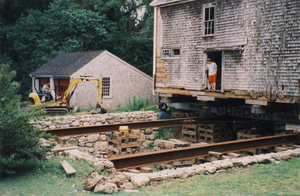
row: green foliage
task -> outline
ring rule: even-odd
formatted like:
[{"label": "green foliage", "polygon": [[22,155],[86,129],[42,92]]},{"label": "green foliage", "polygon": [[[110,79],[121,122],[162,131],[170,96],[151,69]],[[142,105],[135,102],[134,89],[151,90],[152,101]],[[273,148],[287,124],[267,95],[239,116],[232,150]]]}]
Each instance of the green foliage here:
[{"label": "green foliage", "polygon": [[117,25],[113,22],[109,21],[106,16],[99,13],[84,9],[78,5],[72,0],[58,0],[49,4],[48,10],[42,12],[38,10],[29,10],[27,16],[20,17],[18,21],[14,25],[6,27],[6,33],[9,37],[8,41],[11,43],[11,52],[15,53],[17,56],[14,57],[13,69],[17,71],[19,80],[22,84],[21,92],[26,95],[29,93],[31,81],[28,75],[39,67],[52,59],[62,52],[68,52],[92,50],[109,49],[117,31]]},{"label": "green foliage", "polygon": [[14,71],[10,71],[10,67],[7,65],[0,65],[0,174],[12,174],[18,171],[25,170],[30,168],[38,163],[38,160],[44,159],[44,152],[46,149],[40,147],[39,140],[40,137],[39,130],[29,123],[30,119],[42,114],[43,112],[38,108],[23,110],[22,107],[25,103],[20,102],[20,96],[15,94],[17,93],[19,87],[19,83],[12,81],[16,74]]},{"label": "green foliage", "polygon": [[[29,172],[26,171],[18,174],[19,175],[8,176],[1,178],[0,185],[0,195],[53,195],[57,196],[70,195],[95,195],[93,192],[89,193],[82,193],[83,187],[83,182],[91,172],[96,171],[101,175],[106,175],[104,172],[84,159],[78,160],[71,159],[67,157],[61,156],[63,157],[53,157],[48,160],[42,161],[42,166],[34,169]],[[60,162],[64,160],[68,161],[76,170],[76,174],[70,176],[67,175],[60,163]],[[73,192],[78,189],[77,193]]]},{"label": "green foliage", "polygon": [[152,142],[148,144],[147,148],[149,149],[153,149],[154,147],[154,143]]},{"label": "green foliage", "polygon": [[18,0],[9,1],[5,0],[0,2],[0,39],[3,46],[0,52],[0,63],[9,63],[17,73],[17,80],[21,85],[20,92],[23,98],[27,97],[31,90],[31,80],[29,74],[58,55],[63,52],[75,52],[106,49],[147,74],[152,76],[152,52],[153,30],[153,7],[150,6],[151,0],[138,0],[134,1],[120,0],[42,0],[38,1],[30,0],[23,3]]},{"label": "green foliage", "polygon": [[168,140],[172,138],[175,138],[176,133],[175,132],[173,127],[168,127],[166,128],[159,128],[159,129],[158,133],[154,136],[155,141],[157,139]]},{"label": "green foliage", "polygon": [[126,102],[124,107],[122,104],[118,104],[113,112],[125,112],[138,111],[144,108],[151,106],[151,102],[150,104],[148,98],[144,99],[144,98],[134,96],[131,102],[131,98],[126,99]]}]

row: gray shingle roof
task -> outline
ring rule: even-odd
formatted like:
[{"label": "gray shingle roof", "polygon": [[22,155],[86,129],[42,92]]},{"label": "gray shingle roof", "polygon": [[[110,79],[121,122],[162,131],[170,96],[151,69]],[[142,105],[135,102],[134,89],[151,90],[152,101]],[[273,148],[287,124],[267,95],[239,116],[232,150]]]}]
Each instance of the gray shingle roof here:
[{"label": "gray shingle roof", "polygon": [[70,76],[84,66],[103,52],[105,51],[103,50],[99,50],[101,51],[95,51],[77,52],[73,52],[63,53],[59,55],[38,69],[31,73],[32,76],[45,75],[69,76]]}]

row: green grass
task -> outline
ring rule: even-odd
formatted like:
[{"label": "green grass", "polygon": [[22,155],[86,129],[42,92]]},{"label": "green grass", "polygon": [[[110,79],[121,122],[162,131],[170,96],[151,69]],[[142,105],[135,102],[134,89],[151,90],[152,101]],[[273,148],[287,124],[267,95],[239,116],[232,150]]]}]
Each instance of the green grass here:
[{"label": "green grass", "polygon": [[148,99],[149,98],[145,98],[133,96],[132,100],[130,97],[126,99],[126,103],[124,104],[118,104],[113,112],[115,113],[118,112],[124,112],[141,111],[139,110],[146,111],[151,110],[158,111],[155,104],[154,106],[152,102],[151,104]]},{"label": "green grass", "polygon": [[[79,195],[72,192],[76,190],[82,191],[83,186],[82,181],[86,179],[88,174],[94,171],[102,172],[98,168],[90,165],[87,161],[83,160],[76,161],[68,158],[63,158],[55,157],[46,162],[42,167],[35,170],[14,176],[2,177],[0,181],[0,195],[56,195]],[[66,160],[77,170],[76,174],[71,176],[67,176],[60,164],[61,160]]]},{"label": "green grass", "polygon": [[[195,195],[228,195],[232,196],[239,195],[265,195],[269,196],[284,195],[300,195],[300,158],[294,158],[287,161],[283,161],[279,164],[272,163],[268,164],[259,164],[247,167],[240,170],[229,170],[211,175],[199,175],[186,179],[176,179],[166,183],[154,186],[149,186],[137,188],[140,192],[136,194],[120,192],[114,195],[122,196],[125,195],[155,195],[159,196],[168,195],[172,196]],[[61,158],[54,158],[41,169],[28,173],[16,176],[7,177],[0,179],[0,195],[98,195],[94,193],[82,193],[82,182],[91,171],[98,170],[85,161],[75,161],[67,159],[77,171],[75,176],[67,177],[60,165]],[[78,189],[77,193],[72,192]],[[75,185],[74,189],[71,185]]]}]

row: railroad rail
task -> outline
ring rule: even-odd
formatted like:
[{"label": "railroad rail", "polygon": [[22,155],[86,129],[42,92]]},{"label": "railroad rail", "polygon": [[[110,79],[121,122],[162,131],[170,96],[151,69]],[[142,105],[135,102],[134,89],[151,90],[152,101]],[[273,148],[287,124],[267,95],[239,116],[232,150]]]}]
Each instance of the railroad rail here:
[{"label": "railroad rail", "polygon": [[108,158],[108,160],[113,161],[114,165],[117,170],[141,167],[145,166],[158,164],[166,162],[170,162],[178,160],[182,160],[207,156],[209,155],[208,151],[213,151],[222,153],[226,153],[242,151],[253,149],[261,148],[284,144],[295,143],[300,142],[300,133],[295,133],[293,134],[289,134],[272,136],[241,140],[230,141],[204,145],[197,145],[189,147],[178,148],[169,150],[163,150],[154,152],[150,152],[128,155],[119,156]]},{"label": "railroad rail", "polygon": [[[62,128],[54,129],[42,130],[40,131],[45,131],[49,133],[58,137],[66,136],[79,135],[90,134],[99,133],[112,132],[119,131],[119,127],[122,126],[128,126],[129,130],[138,129],[142,129],[158,127],[165,127],[180,126],[190,124],[195,124],[212,122],[210,117],[201,118],[197,117],[192,117],[194,118],[183,118],[171,119],[152,121],[133,122],[129,123],[108,124],[106,125],[97,125],[93,126],[77,127]],[[219,122],[233,122],[231,121],[223,121],[217,120],[219,121],[214,121],[214,123]],[[239,122],[243,122],[241,121],[236,121]]]}]

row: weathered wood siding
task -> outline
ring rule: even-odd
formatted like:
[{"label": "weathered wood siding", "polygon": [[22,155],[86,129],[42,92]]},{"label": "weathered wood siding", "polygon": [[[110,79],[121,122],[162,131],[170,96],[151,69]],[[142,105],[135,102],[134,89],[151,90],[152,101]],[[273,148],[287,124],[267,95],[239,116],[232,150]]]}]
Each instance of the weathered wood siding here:
[{"label": "weathered wood siding", "polygon": [[[111,87],[111,98],[103,98],[103,108],[108,110],[113,109],[119,104],[125,105],[129,98],[133,102],[133,97],[147,99],[151,103],[156,102],[155,97],[156,98],[153,94],[153,79],[120,59],[108,52],[104,52],[99,56],[82,69],[73,75],[73,77],[78,77],[81,75],[93,75],[93,78],[97,78],[101,75],[104,77],[110,77]],[[75,94],[71,104],[75,104],[81,108],[88,108],[96,105],[97,89],[97,82],[83,82],[78,84]]]},{"label": "weathered wood siding", "polygon": [[[199,1],[158,8],[157,17],[156,64],[156,88],[163,88],[174,87],[199,90],[203,84],[204,53],[207,49],[222,48],[223,54],[223,86],[225,91],[230,90],[242,90],[250,92],[262,92],[274,96],[282,84],[284,87],[283,94],[287,96],[299,96],[300,64],[300,0],[218,0],[214,1],[208,0]],[[204,37],[202,28],[203,20],[203,5],[209,3],[216,3],[216,23],[215,35],[212,37]],[[173,48],[175,47],[180,48],[182,54],[178,57],[162,58],[161,53],[161,48]],[[231,49],[237,47],[243,48],[241,51]]]}]

